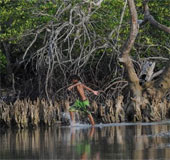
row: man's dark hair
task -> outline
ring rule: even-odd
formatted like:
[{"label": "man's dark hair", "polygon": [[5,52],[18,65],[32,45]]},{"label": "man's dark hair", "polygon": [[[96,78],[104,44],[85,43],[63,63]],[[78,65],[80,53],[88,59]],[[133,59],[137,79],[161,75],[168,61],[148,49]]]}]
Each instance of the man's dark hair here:
[{"label": "man's dark hair", "polygon": [[76,80],[80,81],[80,77],[77,75],[71,75],[70,78],[71,82],[72,80]]}]

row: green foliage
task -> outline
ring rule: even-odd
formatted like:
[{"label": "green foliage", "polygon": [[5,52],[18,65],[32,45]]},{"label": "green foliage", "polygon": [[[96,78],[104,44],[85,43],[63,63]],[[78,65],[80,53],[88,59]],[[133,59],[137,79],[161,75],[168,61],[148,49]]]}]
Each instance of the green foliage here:
[{"label": "green foliage", "polygon": [[[88,74],[92,82],[96,81],[98,86],[105,86],[106,82],[115,79],[112,77],[122,77],[124,71],[123,66],[117,61],[121,48],[129,36],[130,28],[130,16],[127,4],[122,23],[120,23],[122,13],[125,2],[124,0],[104,0],[100,6],[91,6],[91,4],[87,2],[98,2],[95,0],[88,0],[84,4],[85,0],[0,0],[0,47],[4,47],[2,43],[6,44],[7,50],[6,52],[5,48],[0,48],[0,73],[6,75],[4,74],[11,73],[7,71],[8,67],[7,60],[5,56],[9,54],[8,58],[12,71],[15,75],[16,84],[25,87],[26,81],[29,81],[29,87],[27,92],[30,94],[30,86],[35,86],[37,92],[42,91],[45,83],[48,84],[46,77],[49,70],[49,80],[52,79],[49,84],[55,88],[60,87],[64,84],[62,77],[64,72],[72,73],[74,69],[78,72],[77,66],[81,66],[83,64],[81,68],[86,76]],[[134,48],[131,52],[131,56],[136,59],[140,58],[158,56],[166,57],[170,56],[169,50],[170,42],[170,36],[149,24],[149,22],[139,29],[139,33],[135,42]],[[170,14],[169,16],[170,5],[169,0],[150,0],[149,5],[151,13],[157,21],[165,25],[170,26]],[[80,7],[82,12],[73,12],[73,19],[72,24],[78,25],[74,29],[74,31],[71,31],[72,27],[70,23],[66,28],[59,29],[65,22],[69,23],[70,12],[73,7]],[[135,2],[138,14],[138,19],[144,20],[142,0],[135,0]],[[50,69],[49,56],[50,54],[49,47],[54,46],[55,51],[52,52],[54,60]],[[80,18],[82,14],[87,16],[88,22],[84,21],[85,28],[81,23],[78,27],[79,22],[82,22]],[[102,46],[106,43],[109,47],[93,50],[94,47]],[[32,42],[34,43],[32,44],[23,61],[23,55]],[[73,43],[76,36],[75,45],[71,51],[68,49]],[[59,36],[59,39],[50,44],[50,39],[57,39]],[[93,51],[92,56],[86,56],[92,49]],[[38,36],[35,42],[33,42],[36,34],[38,32]],[[43,52],[36,52],[44,46]],[[79,57],[81,53],[85,58]],[[161,67],[164,65],[160,64],[156,67]],[[69,39],[66,35],[70,32]],[[92,11],[89,17],[90,7]],[[82,59],[79,63],[76,59]],[[57,64],[58,60],[63,62]],[[58,50],[62,52],[56,54]],[[91,33],[87,36],[86,32]],[[62,69],[67,68],[66,72]],[[56,28],[60,30],[57,33]],[[71,62],[72,66],[68,67]],[[84,46],[85,50],[81,50]],[[67,55],[71,54],[71,58]],[[69,3],[70,8],[67,8]],[[82,62],[85,61],[85,66]],[[40,87],[38,90],[36,86]],[[43,29],[48,26],[48,28]]]},{"label": "green foliage", "polygon": [[150,8],[151,15],[152,14],[155,18],[156,20],[162,24],[169,26],[170,26],[170,13],[169,15],[170,11],[170,4],[169,0],[164,0],[162,1],[158,0],[154,1],[156,0],[151,0],[149,4]]},{"label": "green foliage", "polygon": [[[55,15],[61,13],[56,13],[59,7],[62,9],[66,7],[66,3],[70,3],[73,7],[79,4],[82,8],[85,13],[87,14],[89,10],[90,4],[86,3],[82,4],[83,0],[72,0],[68,1],[58,0],[49,1],[35,0],[0,0],[0,42],[5,41],[9,42],[11,44],[15,44],[16,48],[22,45],[27,47],[35,36],[25,36],[24,41],[21,42],[23,36],[31,33],[35,33],[39,29],[46,25],[51,21],[55,22],[58,21],[62,23],[69,18],[69,10],[63,13],[60,19],[56,19]],[[124,0],[104,0],[100,8],[93,9],[93,13],[90,19],[92,26],[88,25],[89,29],[93,28],[99,36],[106,40],[113,29],[114,31],[111,38],[114,40],[118,38],[117,44],[121,46],[127,38],[130,30],[130,17],[128,7],[126,8],[124,17],[123,18],[123,22],[120,29],[119,37],[117,37],[117,30],[120,23],[120,19],[122,11],[124,4]],[[164,48],[169,46],[170,40],[170,36],[154,27],[147,23],[144,27],[140,28],[139,32],[132,55],[136,56],[136,50],[140,57],[157,56],[161,54],[166,56],[170,52]],[[169,16],[170,5],[169,0],[150,0],[149,5],[151,13],[157,21],[170,27],[170,14]],[[139,19],[143,19],[142,0],[135,0]],[[40,38],[39,43],[44,38],[45,34],[42,34]],[[107,53],[112,53],[114,50],[108,48]],[[12,53],[17,56],[18,50],[15,54],[15,47]],[[99,55],[103,52],[101,51],[97,51],[96,54]],[[34,45],[34,50],[38,49],[37,48],[38,44]],[[4,58],[3,68],[6,63]],[[1,52],[1,62],[3,56]],[[73,38],[76,34],[72,34]],[[22,48],[20,52],[24,52]],[[79,51],[79,48],[76,49]]]},{"label": "green foliage", "polygon": [[[1,14],[0,21],[0,41],[9,40],[11,40],[19,38],[27,31],[36,29],[39,25],[44,25],[49,22],[52,18],[50,15],[54,15],[55,14],[57,5],[49,1],[50,2],[44,2],[37,0],[19,0],[15,1],[11,0],[1,0],[0,3],[0,16]],[[43,14],[45,13],[46,15]]]},{"label": "green foliage", "polygon": [[[152,26],[152,25],[148,23],[146,24],[140,28],[138,36],[135,42],[135,50],[133,50],[133,55],[140,56],[141,58],[148,57],[158,57],[160,56],[165,57],[169,57],[170,52],[168,48],[169,48],[170,42],[170,37],[167,32],[166,34],[164,31],[159,30],[159,29]],[[170,25],[170,20],[169,22],[170,16],[169,14],[170,10],[170,5],[169,0],[162,0],[164,1],[156,0],[150,0],[149,3],[149,7],[151,15],[160,23],[165,25],[169,27]],[[142,3],[140,7],[140,5],[136,8],[138,8],[138,15],[139,19],[143,19],[143,13],[141,9],[142,5]],[[141,0],[137,0],[139,3],[139,1],[142,2]]]},{"label": "green foliage", "polygon": [[[29,0],[0,0],[0,16],[1,14],[0,21],[0,40],[7,40],[17,38],[22,36],[27,31],[36,29],[39,26],[47,24],[50,20],[56,21],[54,16],[57,10],[61,5],[65,6],[63,1],[59,0],[53,1]],[[100,8],[92,15],[91,20],[93,22],[93,26],[97,32],[99,34],[103,36],[108,36],[105,34],[108,34],[120,24],[120,18],[121,14],[124,3],[124,1],[120,0],[112,1],[114,0],[105,0],[102,4]],[[170,26],[169,15],[169,11],[170,5],[169,0],[159,1],[161,0],[151,0],[149,3],[151,14],[161,23]],[[127,37],[129,30],[129,12],[127,8],[126,10],[123,23],[123,27],[121,29],[121,36],[126,35]],[[143,19],[142,6],[142,0],[136,0],[136,6],[138,11],[138,15],[139,19]],[[150,32],[153,36],[157,35],[149,30],[153,30],[153,27],[149,28],[147,26],[147,30],[142,30],[142,32],[146,32],[150,34]],[[83,1],[80,0],[73,0],[69,2],[74,6]],[[88,12],[89,6],[88,4],[82,6],[85,12]],[[151,42],[147,36],[146,38],[148,44]],[[163,35],[163,39],[168,37],[165,35]],[[67,15],[66,15],[65,19],[68,18]],[[113,36],[117,36],[114,33]]]},{"label": "green foliage", "polygon": [[27,28],[31,28],[32,27],[31,25],[30,18],[26,6],[26,2],[22,1],[18,1],[4,0],[6,1],[1,1],[0,5],[0,15],[2,15],[0,19],[1,29],[1,33],[0,37],[1,41],[4,40],[6,40],[12,37],[16,37],[22,34]]}]

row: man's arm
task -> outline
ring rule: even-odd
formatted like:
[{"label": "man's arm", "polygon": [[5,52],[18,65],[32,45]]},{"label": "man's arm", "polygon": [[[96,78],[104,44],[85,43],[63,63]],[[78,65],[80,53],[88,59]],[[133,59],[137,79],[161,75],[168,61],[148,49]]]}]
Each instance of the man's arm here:
[{"label": "man's arm", "polygon": [[87,89],[87,90],[92,92],[93,94],[98,95],[99,92],[97,91],[95,91],[92,89],[83,84],[82,83],[83,88]]},{"label": "man's arm", "polygon": [[81,82],[77,82],[79,83],[74,84],[69,87],[68,86],[68,90],[70,90],[75,87],[81,84]]}]

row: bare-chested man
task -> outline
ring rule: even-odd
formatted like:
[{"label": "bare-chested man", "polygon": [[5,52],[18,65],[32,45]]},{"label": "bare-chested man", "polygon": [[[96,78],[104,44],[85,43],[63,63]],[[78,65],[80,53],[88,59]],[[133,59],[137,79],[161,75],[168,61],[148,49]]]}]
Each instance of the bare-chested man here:
[{"label": "bare-chested man", "polygon": [[95,91],[85,85],[80,82],[80,78],[76,75],[72,75],[74,76],[71,76],[71,80],[73,84],[74,85],[72,85],[67,89],[70,90],[75,87],[76,87],[77,90],[80,98],[80,101],[78,98],[73,105],[74,106],[71,106],[69,110],[70,112],[70,116],[73,123],[75,122],[74,113],[72,112],[78,111],[76,110],[81,111],[86,114],[87,114],[87,115],[89,119],[91,124],[94,125],[95,123],[93,118],[89,110],[89,102],[85,95],[84,90],[85,89],[92,92],[94,95],[98,95],[99,92],[97,91]]}]

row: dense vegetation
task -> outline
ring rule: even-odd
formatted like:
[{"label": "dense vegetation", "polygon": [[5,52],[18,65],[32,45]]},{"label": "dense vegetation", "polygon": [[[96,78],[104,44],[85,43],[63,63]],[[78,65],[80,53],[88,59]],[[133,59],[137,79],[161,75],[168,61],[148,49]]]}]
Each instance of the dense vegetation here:
[{"label": "dense vegetation", "polygon": [[156,121],[168,118],[170,117],[170,36],[170,14],[169,16],[170,5],[169,0],[97,0],[14,0],[0,0],[0,98],[0,124],[9,127],[16,126],[20,128],[31,126],[37,126],[42,123],[50,126],[56,123],[68,123],[68,117],[64,116],[68,112],[69,104],[75,100],[75,96],[74,92],[68,92],[66,88],[70,85],[69,78],[71,74],[78,74],[82,81],[92,88],[100,91],[99,96],[94,97],[88,94],[95,122],[109,123],[127,121]]},{"label": "dense vegetation", "polygon": [[[119,0],[108,0],[96,2],[92,0],[47,0],[43,1],[39,0],[0,0],[0,64],[1,88],[8,88],[21,98],[28,97],[33,99],[38,96],[50,99],[63,98],[67,96],[66,87],[69,83],[69,76],[73,73],[79,74],[84,82],[88,83],[92,88],[103,90],[98,98],[102,100],[108,97],[116,98],[120,94],[129,94],[126,90],[128,82],[126,79],[126,73],[123,66],[118,60],[120,56],[122,47],[128,37],[130,30],[130,16],[127,1]],[[170,37],[168,33],[158,29],[149,23],[141,24],[134,46],[131,51],[131,54],[137,75],[141,73],[143,64],[148,60],[152,60],[152,62],[156,62],[155,72],[161,70],[170,56]],[[170,7],[169,0],[159,1],[161,0],[150,0],[149,5],[151,15],[160,23],[170,27],[170,18],[169,11]],[[144,19],[143,0],[135,0],[139,23]]]}]

